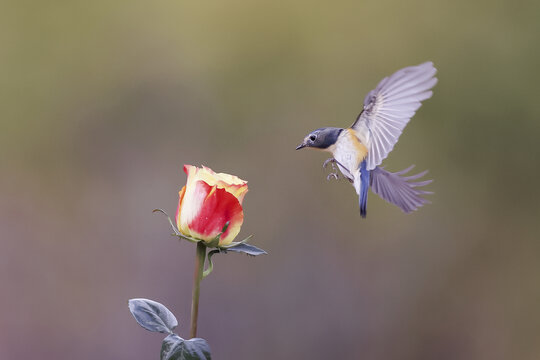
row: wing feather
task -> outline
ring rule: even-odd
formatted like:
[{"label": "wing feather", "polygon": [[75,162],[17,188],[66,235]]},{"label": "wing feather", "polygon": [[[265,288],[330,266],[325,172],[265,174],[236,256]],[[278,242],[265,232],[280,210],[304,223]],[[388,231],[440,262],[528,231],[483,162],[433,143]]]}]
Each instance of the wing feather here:
[{"label": "wing feather", "polygon": [[376,88],[368,93],[364,100],[364,109],[355,122],[351,127],[358,133],[360,138],[366,140],[368,149],[367,162],[367,170],[372,170],[381,164],[395,145],[404,128],[420,107],[422,102],[432,96],[431,88],[437,83],[437,78],[434,77],[437,71],[431,61],[415,66],[406,67],[383,79]]},{"label": "wing feather", "polygon": [[370,182],[371,190],[385,200],[397,206],[403,211],[407,213],[416,210],[420,207],[429,202],[420,195],[432,194],[432,192],[418,189],[417,188],[430,184],[433,180],[428,180],[413,182],[427,174],[427,170],[414,175],[404,176],[415,166],[413,165],[403,170],[392,173],[380,167],[376,167],[373,171],[370,172],[371,176]]}]

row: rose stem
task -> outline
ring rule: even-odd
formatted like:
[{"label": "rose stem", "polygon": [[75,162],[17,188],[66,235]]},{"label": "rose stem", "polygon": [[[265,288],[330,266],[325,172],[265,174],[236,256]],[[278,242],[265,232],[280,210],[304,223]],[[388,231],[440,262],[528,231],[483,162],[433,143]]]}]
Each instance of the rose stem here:
[{"label": "rose stem", "polygon": [[197,333],[198,309],[199,305],[200,283],[202,279],[205,259],[206,255],[206,246],[202,242],[198,242],[196,250],[196,259],[195,266],[193,287],[192,296],[191,315],[191,319],[190,338],[195,338]]}]

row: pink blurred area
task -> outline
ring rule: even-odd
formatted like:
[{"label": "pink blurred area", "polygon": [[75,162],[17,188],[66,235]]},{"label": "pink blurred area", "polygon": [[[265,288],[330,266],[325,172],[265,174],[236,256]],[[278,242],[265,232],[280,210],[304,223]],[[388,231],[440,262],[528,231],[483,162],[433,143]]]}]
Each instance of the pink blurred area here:
[{"label": "pink blurred area", "polygon": [[[7,1],[0,13],[0,155],[2,172],[0,178],[0,358],[85,359],[158,358],[162,336],[149,333],[137,325],[126,307],[129,298],[144,297],[164,303],[179,318],[178,334],[187,338],[195,246],[175,240],[164,217],[150,213],[158,206],[174,215],[179,190],[185,181],[182,164],[204,165],[249,180],[241,238],[254,233],[253,243],[270,253],[256,259],[238,254],[216,255],[214,272],[202,284],[198,334],[209,342],[215,359],[493,359],[538,359],[540,355],[539,217],[538,82],[534,80],[540,58],[538,3],[443,1],[314,3],[302,0],[292,2],[141,2],[99,1],[83,3]],[[363,97],[377,82],[397,69],[430,60],[439,68],[439,85],[414,118],[385,164],[392,172],[416,163],[418,170],[430,169],[432,203],[409,216],[371,194],[366,221],[359,218],[355,190],[346,182],[326,182],[323,153],[293,150],[309,131],[324,126],[349,126],[360,111]]]}]

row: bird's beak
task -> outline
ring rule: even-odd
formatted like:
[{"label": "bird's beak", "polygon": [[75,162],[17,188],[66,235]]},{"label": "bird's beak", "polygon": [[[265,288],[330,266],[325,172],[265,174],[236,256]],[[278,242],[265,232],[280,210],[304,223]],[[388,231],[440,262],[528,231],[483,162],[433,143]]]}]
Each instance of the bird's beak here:
[{"label": "bird's beak", "polygon": [[304,148],[306,146],[305,143],[304,143],[300,144],[300,145],[296,147],[296,151],[297,150]]}]

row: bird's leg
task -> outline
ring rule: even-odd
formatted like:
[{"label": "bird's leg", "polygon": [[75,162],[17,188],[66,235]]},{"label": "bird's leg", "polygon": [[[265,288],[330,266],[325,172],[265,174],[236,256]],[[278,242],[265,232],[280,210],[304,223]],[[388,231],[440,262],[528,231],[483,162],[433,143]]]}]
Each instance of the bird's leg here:
[{"label": "bird's leg", "polygon": [[335,163],[336,160],[334,158],[330,158],[326,160],[325,160],[322,166],[323,166],[324,169],[326,169],[326,167],[327,167],[329,163],[333,163],[331,164]]},{"label": "bird's leg", "polygon": [[335,165],[336,161],[334,158],[328,158],[323,164],[323,168],[326,168],[330,162],[332,166],[332,168],[334,172],[330,173],[327,177],[327,179],[328,181],[332,179],[332,178],[337,180],[340,178],[339,174]]}]

